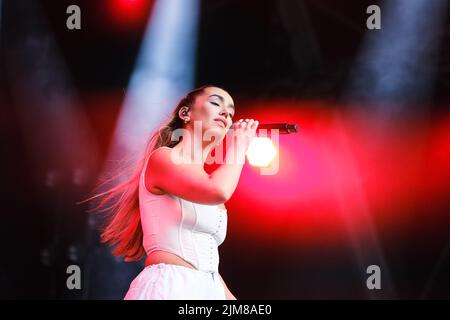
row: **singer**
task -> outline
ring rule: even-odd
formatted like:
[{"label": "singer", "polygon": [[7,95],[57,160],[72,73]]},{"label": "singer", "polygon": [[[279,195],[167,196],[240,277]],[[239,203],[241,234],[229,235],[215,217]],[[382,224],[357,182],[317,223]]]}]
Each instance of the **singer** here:
[{"label": "singer", "polygon": [[[244,161],[229,161],[227,152],[225,156],[225,163],[208,175],[204,170],[205,160],[217,141],[196,144],[186,138],[173,142],[172,135],[174,130],[182,128],[194,135],[193,122],[201,121],[203,131],[212,130],[223,140],[232,124],[232,119],[235,111],[232,97],[224,90],[215,86],[208,85],[193,90],[180,100],[167,123],[151,135],[142,159],[130,179],[104,192],[93,197],[104,196],[98,207],[102,207],[112,200],[111,215],[101,234],[102,242],[115,246],[113,253],[129,261],[136,261],[146,257],[145,268],[132,282],[124,299],[137,299],[236,300],[235,296],[231,293],[218,271],[219,259],[218,246],[225,240],[227,225],[227,211],[224,203],[231,197],[238,183]],[[251,119],[241,119],[233,125],[231,143],[227,148],[234,148],[234,154],[244,158],[250,142],[256,134],[258,122]],[[202,163],[195,162],[193,155],[199,152],[203,156]],[[188,156],[179,161],[182,154]]]}]

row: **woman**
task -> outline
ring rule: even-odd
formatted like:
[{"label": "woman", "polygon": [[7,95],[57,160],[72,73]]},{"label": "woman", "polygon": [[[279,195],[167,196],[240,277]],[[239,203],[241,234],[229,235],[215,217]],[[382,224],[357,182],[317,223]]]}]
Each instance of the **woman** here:
[{"label": "woman", "polygon": [[[145,268],[133,281],[124,299],[174,299],[187,300],[219,299],[236,300],[235,296],[229,290],[218,271],[219,258],[218,247],[225,239],[227,223],[227,211],[224,204],[232,195],[238,183],[248,146],[256,133],[258,122],[251,119],[241,119],[233,125],[231,139],[227,139],[227,150],[223,164],[209,175],[204,170],[204,164],[212,149],[223,140],[231,126],[235,111],[232,97],[223,89],[213,86],[204,86],[190,92],[179,102],[167,124],[155,133],[150,140],[144,158],[132,177],[127,181],[99,195],[106,195],[99,207],[120,196],[110,208],[114,213],[102,234],[102,241],[115,246],[113,253],[118,256],[123,256],[126,261],[138,260],[147,255]],[[173,133],[178,129],[186,130],[180,141],[173,141]],[[203,142],[205,133],[212,134],[217,140]],[[201,137],[195,136],[194,125],[201,125]]]}]

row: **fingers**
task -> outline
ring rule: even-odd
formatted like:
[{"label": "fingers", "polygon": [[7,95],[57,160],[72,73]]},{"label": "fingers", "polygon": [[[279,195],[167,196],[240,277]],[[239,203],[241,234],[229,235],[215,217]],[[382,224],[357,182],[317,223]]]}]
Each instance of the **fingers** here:
[{"label": "fingers", "polygon": [[232,131],[233,136],[237,138],[236,142],[237,144],[244,143],[246,151],[250,143],[256,135],[257,128],[259,124],[260,123],[256,120],[252,119],[241,119],[235,123],[233,127],[234,130]]},{"label": "fingers", "polygon": [[259,121],[252,119],[248,119],[248,118],[246,119],[241,119],[236,123],[236,127],[247,128],[254,130],[256,130],[259,124]]},{"label": "fingers", "polygon": [[234,127],[236,129],[240,127],[243,121],[243,119],[238,120],[240,121],[235,122]]},{"label": "fingers", "polygon": [[252,130],[256,130],[259,124],[259,121],[252,119],[241,119],[233,123],[233,127],[234,129],[243,128],[241,129],[247,128]]},{"label": "fingers", "polygon": [[254,121],[255,120],[251,119],[247,122],[247,128],[251,130],[253,130],[252,124],[253,126]]}]

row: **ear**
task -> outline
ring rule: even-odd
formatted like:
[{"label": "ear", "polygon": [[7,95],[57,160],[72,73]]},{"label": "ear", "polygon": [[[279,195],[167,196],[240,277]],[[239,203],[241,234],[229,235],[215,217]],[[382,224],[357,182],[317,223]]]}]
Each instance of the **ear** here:
[{"label": "ear", "polygon": [[183,106],[179,109],[178,116],[182,119],[186,118],[184,117],[189,117],[189,119],[191,115],[190,111],[190,107],[188,106]]}]

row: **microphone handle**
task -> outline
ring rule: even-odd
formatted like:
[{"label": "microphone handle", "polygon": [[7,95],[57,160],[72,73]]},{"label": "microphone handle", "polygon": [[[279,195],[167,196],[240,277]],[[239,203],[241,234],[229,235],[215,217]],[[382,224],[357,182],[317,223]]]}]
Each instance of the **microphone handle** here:
[{"label": "microphone handle", "polygon": [[[298,127],[296,124],[280,123],[260,123],[258,126],[256,133],[257,132],[258,134],[260,130],[267,130],[266,132],[270,134],[271,130],[275,130],[275,129],[279,131],[279,134],[287,134],[294,133],[298,132]],[[230,128],[231,129],[235,128],[234,127],[234,123]]]},{"label": "microphone handle", "polygon": [[281,134],[287,134],[294,133],[298,132],[298,127],[296,124],[280,123],[262,123],[258,125],[257,132],[262,129],[266,129],[268,133],[269,132],[276,129],[279,130],[280,135]]}]

